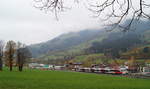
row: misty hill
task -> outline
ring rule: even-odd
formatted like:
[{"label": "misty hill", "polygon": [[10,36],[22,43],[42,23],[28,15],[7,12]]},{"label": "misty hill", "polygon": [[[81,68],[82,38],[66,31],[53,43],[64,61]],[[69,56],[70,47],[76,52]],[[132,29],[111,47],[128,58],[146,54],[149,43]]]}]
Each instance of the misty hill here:
[{"label": "misty hill", "polygon": [[91,40],[93,40],[99,37],[100,37],[106,33],[107,34],[109,34],[102,30],[86,30],[78,32],[73,32],[61,35],[49,41],[42,43],[29,46],[30,51],[31,51],[33,56],[35,57],[39,55],[47,53],[53,51],[63,51],[68,49],[74,46],[76,46],[83,43],[87,42]]},{"label": "misty hill", "polygon": [[[96,29],[85,30],[77,32],[73,32],[65,34],[63,34],[49,41],[42,43],[29,46],[29,48],[32,53],[33,57],[40,57],[42,55],[46,55],[48,56],[53,54],[54,53],[61,53],[58,55],[61,55],[63,51],[64,52],[66,53],[71,51],[78,50],[79,53],[80,51],[88,48],[95,42],[105,42],[102,40],[106,39],[111,41],[117,41],[115,40],[119,38],[123,38],[125,37],[129,39],[135,37],[139,37],[145,40],[149,40],[149,36],[148,32],[150,32],[149,30],[150,26],[148,21],[142,21],[138,24],[140,25],[136,25],[136,30],[132,30],[129,32],[123,33],[116,29],[116,30],[111,32],[107,32],[107,31],[103,29],[95,30]],[[107,42],[109,45],[109,41]]]}]

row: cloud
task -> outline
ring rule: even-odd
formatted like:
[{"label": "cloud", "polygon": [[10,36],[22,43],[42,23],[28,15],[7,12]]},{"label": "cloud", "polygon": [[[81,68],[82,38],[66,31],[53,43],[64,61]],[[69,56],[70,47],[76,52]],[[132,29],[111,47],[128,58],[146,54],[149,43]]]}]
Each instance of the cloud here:
[{"label": "cloud", "polygon": [[33,7],[33,1],[31,0],[1,0],[0,3],[0,39],[6,40],[11,40],[20,41],[24,43],[29,44],[37,43],[49,40],[63,33],[69,32],[72,31],[77,31],[85,29],[96,29],[100,27],[100,25],[98,22],[98,20],[90,17],[91,15],[89,11],[85,9],[82,5],[78,6],[77,6],[71,10],[69,10],[60,14],[59,17],[59,21],[56,20],[54,15],[51,13],[44,13],[44,11],[41,11]]}]

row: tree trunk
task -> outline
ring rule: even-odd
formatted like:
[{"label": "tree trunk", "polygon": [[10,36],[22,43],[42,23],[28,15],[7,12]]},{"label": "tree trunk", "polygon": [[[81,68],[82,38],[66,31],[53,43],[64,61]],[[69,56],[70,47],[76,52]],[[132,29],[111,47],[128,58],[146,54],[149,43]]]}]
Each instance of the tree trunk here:
[{"label": "tree trunk", "polygon": [[23,64],[19,64],[19,68],[18,66],[20,72],[24,71],[23,70]]},{"label": "tree trunk", "polygon": [[20,73],[21,71],[21,66],[19,64],[19,68],[18,66]]},{"label": "tree trunk", "polygon": [[12,71],[12,67],[13,67],[12,61],[10,61],[9,66],[10,67],[10,71]]},{"label": "tree trunk", "polygon": [[22,72],[23,70],[23,65],[19,65],[19,71]]},{"label": "tree trunk", "polygon": [[2,59],[0,57],[0,71],[2,71],[3,65]]}]

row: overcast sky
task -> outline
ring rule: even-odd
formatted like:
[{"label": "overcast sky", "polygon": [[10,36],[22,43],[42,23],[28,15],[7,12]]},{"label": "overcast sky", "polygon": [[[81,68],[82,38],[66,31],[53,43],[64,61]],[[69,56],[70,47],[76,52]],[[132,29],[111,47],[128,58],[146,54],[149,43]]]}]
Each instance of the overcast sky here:
[{"label": "overcast sky", "polygon": [[7,41],[10,40],[20,41],[27,44],[31,44],[43,42],[51,39],[63,33],[66,33],[72,31],[77,31],[87,29],[96,29],[100,27],[99,23],[97,19],[92,18],[88,10],[85,9],[82,5],[78,6],[78,5],[73,9],[63,13],[59,16],[59,21],[56,20],[54,15],[51,13],[46,14],[44,11],[41,11],[33,7],[33,0],[0,0],[0,39]]}]

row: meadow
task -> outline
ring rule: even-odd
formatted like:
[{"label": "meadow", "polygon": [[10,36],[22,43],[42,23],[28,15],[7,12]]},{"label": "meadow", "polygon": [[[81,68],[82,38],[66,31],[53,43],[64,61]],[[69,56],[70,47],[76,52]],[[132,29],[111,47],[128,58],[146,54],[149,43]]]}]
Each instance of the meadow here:
[{"label": "meadow", "polygon": [[31,70],[26,70],[22,72],[15,71],[11,72],[10,72],[7,70],[0,72],[0,89],[150,89],[150,80],[148,79],[138,79],[123,77],[108,75],[95,74],[81,73],[76,72],[60,71],[49,71]]}]

